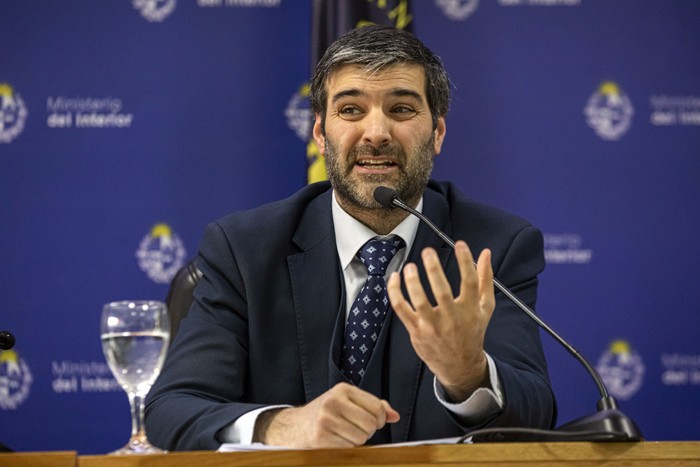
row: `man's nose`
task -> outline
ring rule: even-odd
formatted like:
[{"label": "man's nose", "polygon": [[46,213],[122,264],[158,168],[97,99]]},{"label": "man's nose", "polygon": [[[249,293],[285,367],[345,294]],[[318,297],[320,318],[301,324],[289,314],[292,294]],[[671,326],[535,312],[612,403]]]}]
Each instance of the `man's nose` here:
[{"label": "man's nose", "polygon": [[386,116],[382,110],[374,109],[367,114],[363,120],[364,125],[363,142],[370,145],[377,146],[387,143],[391,140],[391,120]]}]

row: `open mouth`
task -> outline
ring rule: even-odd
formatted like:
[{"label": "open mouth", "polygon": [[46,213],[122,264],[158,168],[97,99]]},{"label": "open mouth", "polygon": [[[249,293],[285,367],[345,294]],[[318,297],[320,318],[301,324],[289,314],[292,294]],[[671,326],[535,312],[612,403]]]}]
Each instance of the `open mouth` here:
[{"label": "open mouth", "polygon": [[359,160],[356,164],[361,167],[368,169],[384,169],[396,166],[398,165],[394,162],[389,160],[379,159],[364,159],[363,160]]}]

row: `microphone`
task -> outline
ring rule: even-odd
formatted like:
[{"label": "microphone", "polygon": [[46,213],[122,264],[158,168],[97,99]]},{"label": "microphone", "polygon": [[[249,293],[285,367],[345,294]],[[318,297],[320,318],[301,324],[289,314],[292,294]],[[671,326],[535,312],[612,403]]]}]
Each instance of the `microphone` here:
[{"label": "microphone", "polygon": [[15,337],[11,332],[2,330],[4,331],[0,331],[0,350],[9,350],[13,348],[15,344]]},{"label": "microphone", "polygon": [[[543,329],[581,363],[595,382],[601,397],[597,404],[597,412],[577,419],[560,426],[555,431],[549,430],[533,430],[539,441],[557,441],[561,440],[572,441],[638,441],[643,440],[643,436],[636,423],[620,411],[616,399],[609,395],[604,383],[597,371],[576,349],[560,336],[510,290],[494,277],[493,282],[496,288]],[[396,191],[384,186],[378,186],[374,191],[373,195],[375,200],[384,207],[390,209],[397,207],[417,217],[426,224],[441,238],[454,249],[456,243],[443,232],[431,221],[425,216],[402,201]],[[497,433],[522,434],[527,432],[523,429],[495,429],[478,430],[484,434]]]}]

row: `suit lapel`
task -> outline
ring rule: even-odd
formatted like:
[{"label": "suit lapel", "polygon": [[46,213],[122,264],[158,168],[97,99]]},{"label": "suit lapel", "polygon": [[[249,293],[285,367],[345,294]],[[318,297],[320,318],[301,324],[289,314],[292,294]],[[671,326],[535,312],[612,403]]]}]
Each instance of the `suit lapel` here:
[{"label": "suit lapel", "polygon": [[303,378],[306,400],[310,401],[328,389],[328,356],[334,331],[335,322],[339,311],[341,291],[339,276],[339,264],[332,222],[330,190],[310,202],[301,219],[293,240],[301,250],[299,254],[290,255],[287,259],[292,289]]},{"label": "suit lapel", "polygon": [[[415,409],[423,364],[413,349],[408,332],[397,316],[391,312],[391,326],[389,356],[389,399],[392,405],[401,415],[400,421],[391,425],[391,442],[402,442],[408,439],[413,413]],[[423,287],[432,299],[431,289],[426,277],[420,254],[425,247],[431,247],[436,250],[441,260],[444,269],[448,261],[452,256],[452,248],[442,240],[425,224],[421,223],[418,229],[415,240],[406,262],[414,262],[418,267]],[[451,231],[449,220],[449,208],[445,199],[428,189],[424,195],[424,204],[423,213],[427,216],[442,230],[450,237]],[[405,296],[408,296],[403,286]],[[429,386],[432,388],[432,379]]]}]

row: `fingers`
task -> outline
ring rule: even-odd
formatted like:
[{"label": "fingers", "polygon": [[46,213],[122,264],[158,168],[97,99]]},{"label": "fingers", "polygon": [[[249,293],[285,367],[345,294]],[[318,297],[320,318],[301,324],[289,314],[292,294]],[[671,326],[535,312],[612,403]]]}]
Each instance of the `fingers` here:
[{"label": "fingers", "polygon": [[462,297],[469,297],[476,300],[478,290],[477,286],[478,280],[474,265],[473,257],[470,250],[465,242],[461,241],[458,241],[455,246],[455,250],[461,278],[460,283],[460,291],[459,295]]},{"label": "fingers", "polygon": [[385,401],[380,399],[369,393],[349,384],[342,383],[335,386],[317,399],[319,405],[316,409],[316,426],[318,442],[314,442],[314,446],[330,446],[347,445],[356,446],[364,444],[375,432],[386,424],[398,421],[400,415]]},{"label": "fingers", "polygon": [[394,409],[389,404],[387,400],[381,400],[382,404],[383,404],[386,415],[386,423],[397,423],[400,419],[400,414]]},{"label": "fingers", "polygon": [[[454,299],[453,292],[442,267],[440,260],[435,250],[431,248],[425,248],[421,253],[421,255],[429,284],[438,307],[442,307],[450,305]],[[407,279],[407,290],[412,301],[416,297],[420,297],[421,301],[421,307],[416,306],[416,311],[432,311],[432,307],[418,278],[412,287],[410,287]]]},{"label": "fingers", "polygon": [[[460,276],[460,286],[458,295],[462,301],[478,302],[488,309],[491,303],[495,303],[490,249],[486,249],[481,252],[476,268],[470,249],[464,241],[458,241],[455,246],[455,250]],[[403,267],[403,277],[409,300],[404,297],[401,291],[401,279],[399,273],[394,273],[390,276],[387,286],[388,293],[392,306],[402,319],[409,317],[408,312],[415,310],[415,314],[426,313],[433,310],[431,303],[421,283],[416,265],[409,263]],[[428,282],[438,308],[450,305],[455,299],[452,289],[436,252],[431,248],[425,248],[421,254]]]},{"label": "fingers", "polygon": [[495,308],[494,276],[491,261],[491,251],[488,249],[484,249],[481,253],[478,260],[476,272],[477,274],[479,286],[479,296],[481,308],[483,310],[488,311],[490,317]]},{"label": "fingers", "polygon": [[[416,318],[413,307],[405,298],[401,289],[401,280],[399,272],[393,272],[390,276],[387,285],[387,294],[394,312],[397,315],[409,332],[415,327]],[[404,277],[407,273],[407,269],[411,267],[415,268],[415,265],[408,264],[404,266]]]},{"label": "fingers", "polygon": [[[401,282],[399,273],[393,273],[390,277],[386,287],[392,307],[408,328],[416,320],[431,312],[433,307],[420,279],[417,266],[411,262],[403,266],[403,277],[406,289],[410,302],[405,298],[401,290]],[[430,286],[438,305],[447,304],[453,300],[451,287],[445,275],[437,253],[431,248],[425,248],[422,253],[423,263]]]},{"label": "fingers", "polygon": [[461,241],[456,243],[456,253],[461,276],[460,289],[460,298],[464,300],[473,300],[478,302],[481,310],[488,312],[489,317],[495,307],[494,285],[493,282],[494,277],[491,262],[491,251],[485,248],[480,254],[475,269],[473,258],[469,249],[465,243]]},{"label": "fingers", "polygon": [[349,393],[348,398],[350,405],[345,415],[346,420],[350,423],[354,424],[366,433],[368,439],[377,430],[382,428],[387,422],[387,405],[390,410],[392,408],[384,401],[379,399],[373,395],[362,390],[354,386],[345,385]]}]

